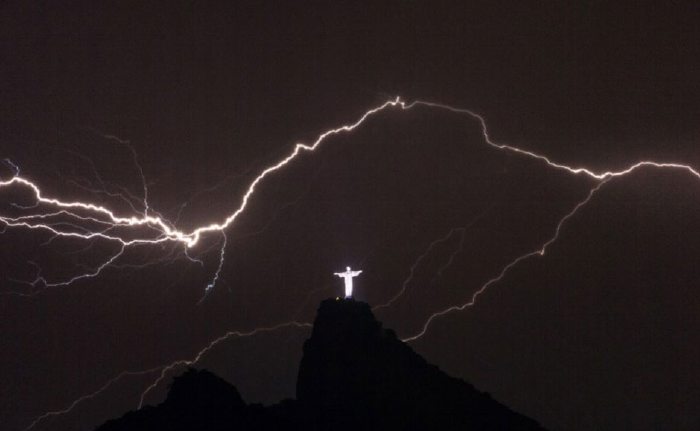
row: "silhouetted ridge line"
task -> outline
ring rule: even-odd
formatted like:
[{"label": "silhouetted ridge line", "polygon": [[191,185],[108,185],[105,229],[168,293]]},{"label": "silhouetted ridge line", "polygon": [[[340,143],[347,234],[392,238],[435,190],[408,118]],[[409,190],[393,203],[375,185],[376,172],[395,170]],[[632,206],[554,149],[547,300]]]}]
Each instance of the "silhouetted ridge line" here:
[{"label": "silhouetted ridge line", "polygon": [[234,387],[207,371],[190,369],[174,379],[166,400],[159,405],[128,413],[120,419],[110,421],[99,427],[98,431],[181,430],[333,430],[382,429],[419,430],[428,429],[455,430],[542,430],[537,422],[514,412],[464,381],[449,376],[426,361],[376,320],[368,304],[350,299],[330,299],[322,302],[318,310],[311,337],[305,342],[297,382],[297,400],[285,400],[273,406],[246,405]]}]

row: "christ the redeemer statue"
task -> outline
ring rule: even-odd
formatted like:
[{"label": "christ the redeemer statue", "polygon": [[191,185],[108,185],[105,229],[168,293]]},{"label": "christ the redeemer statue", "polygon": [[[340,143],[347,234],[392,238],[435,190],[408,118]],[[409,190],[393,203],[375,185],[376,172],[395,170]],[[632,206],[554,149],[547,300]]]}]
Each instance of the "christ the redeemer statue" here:
[{"label": "christ the redeemer statue", "polygon": [[348,265],[345,272],[339,273],[333,273],[336,275],[344,279],[345,283],[345,298],[349,298],[352,296],[353,284],[352,279],[357,276],[362,272],[361,270],[357,271],[352,271]]}]

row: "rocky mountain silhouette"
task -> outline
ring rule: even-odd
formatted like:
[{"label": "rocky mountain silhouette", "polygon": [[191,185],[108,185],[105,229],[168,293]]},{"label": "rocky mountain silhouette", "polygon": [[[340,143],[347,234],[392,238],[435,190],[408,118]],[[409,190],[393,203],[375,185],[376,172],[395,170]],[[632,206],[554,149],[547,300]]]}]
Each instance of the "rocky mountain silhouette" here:
[{"label": "rocky mountain silhouette", "polygon": [[462,380],[451,377],[427,362],[376,320],[368,304],[350,299],[330,299],[322,302],[316,317],[311,337],[305,342],[298,375],[296,400],[285,400],[271,406],[245,403],[234,386],[205,370],[190,369],[173,380],[166,400],[157,406],[148,406],[103,424],[97,431],[183,430],[368,430],[543,430],[537,422],[513,411]]}]

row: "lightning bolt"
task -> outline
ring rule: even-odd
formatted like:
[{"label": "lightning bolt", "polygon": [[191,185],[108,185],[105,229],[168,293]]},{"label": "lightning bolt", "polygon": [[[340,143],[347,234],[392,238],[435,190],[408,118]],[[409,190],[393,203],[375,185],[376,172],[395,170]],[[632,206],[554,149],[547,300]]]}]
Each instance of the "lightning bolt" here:
[{"label": "lightning bolt", "polygon": [[[20,227],[47,231],[54,236],[76,238],[85,240],[100,239],[121,244],[124,248],[139,244],[157,244],[169,241],[179,242],[190,248],[198,244],[202,235],[211,232],[222,232],[234,223],[245,210],[258,185],[269,175],[283,168],[302,153],[315,151],[328,137],[345,132],[350,132],[365,122],[367,118],[392,106],[404,106],[403,102],[397,98],[365,112],[356,122],[323,132],[312,144],[297,143],[289,154],[275,164],[264,169],[249,185],[237,209],[222,222],[201,226],[189,232],[178,230],[168,220],[161,216],[148,214],[147,189],[142,169],[135,158],[144,183],[144,214],[140,216],[123,217],[118,215],[107,207],[88,202],[76,201],[69,202],[43,195],[39,186],[30,180],[17,174],[7,181],[0,181],[0,189],[15,185],[22,186],[30,190],[33,194],[36,202],[33,208],[42,205],[60,208],[73,217],[88,222],[88,217],[79,215],[78,211],[85,211],[93,215],[89,219],[97,219],[114,227],[148,228],[154,232],[154,236],[127,239],[116,234],[109,233],[109,229],[84,233],[60,229],[53,224],[36,222],[35,217],[19,220],[6,216],[0,216],[0,221],[8,227]],[[70,284],[81,279],[94,277],[116,260],[111,258],[98,267],[98,271],[79,275],[66,281],[54,284],[62,286]],[[109,135],[107,137],[128,144],[128,142]],[[211,290],[211,282],[205,291]],[[217,274],[212,281],[216,282]],[[220,272],[220,264],[216,273]]]},{"label": "lightning bolt", "polygon": [[95,391],[79,398],[74,401],[67,407],[63,409],[45,413],[33,420],[23,431],[29,431],[34,428],[37,424],[45,419],[69,413],[79,404],[84,401],[94,398],[105,391],[119,380],[126,376],[144,375],[160,371],[159,375],[142,393],[139,400],[138,409],[142,408],[145,397],[163,381],[169,372],[178,367],[195,365],[213,348],[222,342],[232,338],[241,338],[253,336],[262,333],[273,332],[287,327],[302,328],[310,328],[313,324],[301,322],[291,321],[272,326],[257,328],[247,332],[237,331],[229,331],[217,338],[213,340],[203,348],[193,357],[189,359],[176,360],[169,364],[155,367],[139,371],[124,371],[106,382],[105,384]]},{"label": "lightning bolt", "polygon": [[642,167],[670,168],[686,171],[700,180],[700,173],[687,164],[650,161],[639,161],[619,171],[603,171],[597,172],[591,169],[580,167],[574,167],[556,162],[545,156],[534,152],[509,145],[496,143],[490,138],[487,124],[485,118],[479,114],[471,110],[453,107],[449,105],[424,101],[416,101],[410,104],[402,105],[403,109],[409,109],[416,106],[423,106],[446,110],[454,113],[466,115],[476,120],[480,123],[482,133],[485,143],[494,148],[507,151],[525,156],[545,162],[549,166],[553,168],[566,171],[572,174],[578,175],[583,174],[595,180],[600,181],[611,178],[624,176]]},{"label": "lightning bolt", "polygon": [[20,174],[20,169],[17,165],[13,163],[11,159],[7,158],[3,159],[3,162],[14,171],[14,176],[16,176]]},{"label": "lightning bolt", "polygon": [[470,228],[480,220],[490,209],[490,208],[478,215],[470,222],[466,226],[460,227],[452,228],[447,234],[432,241],[425,250],[414,262],[409,271],[408,277],[404,280],[398,293],[385,303],[373,307],[372,310],[374,311],[389,307],[400,297],[405,293],[408,285],[413,279],[415,271],[419,265],[431,252],[435,246],[448,240],[456,233],[459,235],[459,242],[446,261],[439,267],[430,283],[433,284],[437,279],[441,277],[443,272],[452,265],[456,256],[463,250],[466,230]]},{"label": "lightning bolt", "polygon": [[[304,152],[313,152],[330,137],[355,130],[377,113],[393,108],[399,108],[404,111],[419,107],[444,110],[469,117],[479,122],[485,143],[493,148],[518,154],[539,160],[551,167],[577,175],[585,175],[599,182],[610,178],[624,176],[641,167],[650,166],[685,170],[700,179],[700,173],[688,165],[673,163],[663,163],[652,161],[640,161],[620,171],[597,172],[583,167],[573,167],[556,162],[545,156],[534,152],[509,145],[494,142],[490,137],[486,121],[483,116],[467,109],[456,108],[449,105],[425,101],[415,101],[407,104],[398,97],[366,111],[354,122],[322,132],[311,144],[297,143],[289,154],[261,171],[252,181],[241,198],[239,206],[221,222],[200,226],[188,232],[179,230],[165,218],[149,210],[147,185],[135,152],[131,146],[136,164],[141,175],[144,191],[144,215],[126,217],[118,215],[107,207],[88,202],[76,201],[69,202],[43,195],[39,186],[28,179],[19,175],[19,169],[14,169],[16,173],[10,180],[0,181],[0,189],[15,185],[27,188],[33,193],[36,202],[33,208],[43,205],[62,209],[71,216],[82,221],[98,220],[112,226],[103,230],[83,232],[61,228],[55,224],[39,222],[40,217],[30,217],[19,220],[8,216],[0,216],[0,221],[8,227],[18,227],[48,231],[54,236],[76,238],[86,240],[98,239],[120,243],[124,248],[139,244],[157,244],[165,242],[178,242],[189,248],[196,246],[204,234],[212,232],[222,232],[234,224],[241,214],[245,211],[259,184],[272,174],[282,169]],[[118,227],[145,228],[153,235],[131,238],[111,232]],[[97,271],[79,275],[65,282],[54,283],[61,286],[69,284],[81,279],[96,277],[105,268],[115,261],[114,255],[99,266]],[[115,139],[128,145],[128,141],[124,141],[110,135],[105,135],[109,139]],[[91,216],[80,216],[81,211],[88,212]]]},{"label": "lightning bolt", "polygon": [[81,403],[94,398],[105,391],[118,381],[127,376],[133,376],[144,375],[158,371],[162,368],[160,367],[155,367],[147,370],[135,371],[124,371],[108,381],[98,389],[93,392],[80,397],[75,400],[66,408],[60,410],[50,411],[43,414],[34,419],[23,431],[28,431],[34,428],[38,424],[48,418],[58,416],[69,413],[71,411]]},{"label": "lightning bolt", "polygon": [[555,229],[553,236],[548,239],[540,248],[517,257],[501,269],[501,271],[494,277],[490,279],[474,292],[465,304],[452,306],[432,314],[426,321],[421,330],[415,335],[402,339],[402,341],[407,342],[413,341],[425,335],[431,323],[437,318],[454,312],[461,311],[474,305],[478,297],[483,293],[491,286],[501,281],[512,268],[525,261],[537,256],[544,256],[549,246],[553,244],[559,237],[561,230],[565,223],[579,211],[583,207],[590,202],[594,195],[610,179],[605,179],[599,183],[589,191],[584,200],[577,203],[574,208],[560,219]]},{"label": "lightning bolt", "polygon": [[142,393],[139,401],[138,408],[141,409],[143,405],[146,396],[159,385],[166,376],[168,372],[178,367],[194,365],[202,359],[202,357],[218,344],[232,337],[240,338],[245,337],[249,337],[260,333],[271,332],[287,327],[304,328],[311,328],[313,324],[302,322],[292,321],[283,323],[270,327],[257,328],[248,332],[234,331],[229,331],[212,341],[198,352],[192,359],[177,360],[163,367],[158,378],[153,381]]},{"label": "lightning bolt", "polygon": [[[398,293],[393,296],[390,300],[382,304],[374,306],[372,309],[374,311],[389,307],[400,297],[405,293],[408,285],[413,279],[415,271],[420,264],[430,253],[436,245],[444,242],[451,238],[457,232],[460,236],[459,247],[451,254],[449,260],[444,266],[446,267],[450,265],[454,257],[462,248],[464,240],[465,228],[463,227],[458,227],[456,228],[452,228],[447,234],[432,241],[421,255],[419,255],[410,268],[408,277],[404,280]],[[439,271],[445,270],[441,267]]]},{"label": "lightning bolt", "polygon": [[206,286],[204,295],[197,304],[201,304],[216,285],[220,276],[221,271],[223,267],[225,258],[225,251],[227,243],[227,237],[225,231],[222,231],[223,240],[220,250],[219,258],[219,262],[212,279],[208,285]]},{"label": "lightning bolt", "polygon": [[463,251],[466,230],[467,226],[459,231],[460,233],[460,237],[459,242],[456,248],[452,252],[448,258],[448,260],[440,266],[436,272],[435,276],[431,279],[430,284],[434,284],[442,275],[453,263],[456,256]]},{"label": "lightning bolt", "polygon": [[[235,224],[236,220],[244,213],[258,186],[267,178],[294,161],[300,154],[313,152],[328,139],[339,134],[352,132],[378,113],[395,108],[405,111],[419,107],[442,110],[469,117],[479,123],[485,144],[495,149],[537,160],[549,167],[576,175],[586,176],[596,183],[587,196],[559,221],[553,235],[538,249],[519,256],[502,268],[499,273],[476,290],[465,304],[450,307],[431,315],[418,333],[403,340],[409,342],[422,337],[436,318],[471,307],[482,293],[505,277],[514,266],[537,256],[544,256],[549,246],[556,241],[565,223],[590,201],[600,188],[610,180],[627,175],[643,167],[682,170],[700,179],[700,173],[687,164],[645,160],[637,162],[617,171],[597,171],[584,167],[567,165],[553,160],[546,156],[532,151],[493,141],[490,137],[487,123],[483,116],[471,110],[453,107],[449,105],[426,101],[405,102],[398,97],[366,111],[355,121],[323,132],[311,144],[297,143],[287,155],[261,171],[249,184],[238,205],[223,221],[202,225],[190,231],[178,230],[174,224],[151,209],[148,203],[148,191],[144,175],[134,151],[134,159],[141,175],[143,186],[143,212],[134,211],[134,215],[119,215],[105,206],[85,201],[65,201],[58,198],[44,196],[38,184],[21,175],[20,169],[8,159],[4,161],[15,173],[9,180],[0,180],[0,189],[15,187],[26,189],[32,194],[35,204],[27,207],[12,206],[23,210],[51,208],[49,212],[19,216],[0,215],[0,221],[7,228],[20,228],[47,232],[54,237],[87,240],[100,240],[118,244],[119,251],[106,260],[97,269],[55,285],[66,285],[83,278],[97,277],[103,269],[115,263],[128,247],[169,243],[182,244],[185,250],[196,247],[205,233],[221,232],[226,240],[224,231]],[[162,367],[137,372],[127,371],[113,378],[97,391],[78,399],[64,410],[46,413],[33,421],[27,431],[44,418],[69,412],[80,402],[94,397],[122,377],[139,373],[143,374],[161,370],[157,379],[145,389],[140,398],[139,407],[143,405],[145,397],[160,384],[169,372],[178,367],[195,364],[217,344],[232,337],[245,337],[286,327],[309,328],[312,324],[293,321],[267,328],[259,328],[248,332],[230,331],[211,342],[190,359],[178,360]],[[218,267],[204,294],[216,283],[223,264],[224,252],[222,247]],[[60,217],[69,217],[74,223],[58,223]],[[91,229],[89,223],[101,225],[102,229]],[[131,235],[126,235],[123,230],[131,230]]]}]

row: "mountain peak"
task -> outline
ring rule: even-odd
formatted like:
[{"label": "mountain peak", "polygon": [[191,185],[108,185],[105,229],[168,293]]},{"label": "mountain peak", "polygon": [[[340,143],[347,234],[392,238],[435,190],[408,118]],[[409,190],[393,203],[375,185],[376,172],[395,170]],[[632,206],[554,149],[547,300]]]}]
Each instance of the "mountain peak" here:
[{"label": "mountain peak", "polygon": [[339,419],[332,427],[343,429],[360,428],[426,429],[430,428],[449,429],[541,429],[535,421],[513,412],[467,383],[449,376],[425,360],[397,338],[394,331],[386,329],[376,320],[368,304],[350,299],[324,300],[319,307],[311,337],[305,342],[297,382],[297,399],[302,405],[311,406],[324,418]]},{"label": "mountain peak", "polygon": [[415,430],[430,429],[453,430],[542,430],[537,422],[512,411],[464,381],[449,376],[426,361],[375,319],[369,304],[351,299],[327,299],[321,302],[310,338],[305,342],[297,382],[297,400],[285,400],[275,406],[245,405],[234,387],[209,372],[190,369],[174,380],[167,398],[161,405],[129,413],[100,427],[100,431],[161,429],[178,430],[203,429],[250,429],[323,430],[390,429]]},{"label": "mountain peak", "polygon": [[328,342],[333,343],[334,340],[345,339],[372,334],[382,330],[382,324],[377,321],[372,312],[369,304],[349,298],[323,299],[318,309],[313,328],[312,338],[320,342]]},{"label": "mountain peak", "polygon": [[189,367],[186,372],[174,378],[164,404],[176,409],[183,408],[190,408],[214,410],[233,407],[242,408],[246,406],[237,389],[224,380],[212,373],[206,370],[197,370]]}]

